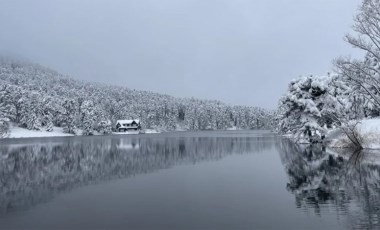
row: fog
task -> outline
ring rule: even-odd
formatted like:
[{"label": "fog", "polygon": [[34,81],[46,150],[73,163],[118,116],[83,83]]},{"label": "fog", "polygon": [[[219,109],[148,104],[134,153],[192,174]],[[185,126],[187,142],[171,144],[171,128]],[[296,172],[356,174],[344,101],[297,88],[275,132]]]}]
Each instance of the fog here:
[{"label": "fog", "polygon": [[354,50],[343,41],[343,36],[351,30],[352,20],[359,3],[357,0],[283,0],[279,1],[235,0],[107,0],[32,0],[1,0],[0,5],[0,54],[29,60],[51,68],[78,79],[126,86],[130,88],[153,91],[181,97],[194,97],[208,99],[216,99],[233,104],[261,106],[267,108],[274,108],[279,98],[285,91],[289,81],[301,75],[315,74],[320,75],[332,71],[332,60],[341,55],[355,55]]}]

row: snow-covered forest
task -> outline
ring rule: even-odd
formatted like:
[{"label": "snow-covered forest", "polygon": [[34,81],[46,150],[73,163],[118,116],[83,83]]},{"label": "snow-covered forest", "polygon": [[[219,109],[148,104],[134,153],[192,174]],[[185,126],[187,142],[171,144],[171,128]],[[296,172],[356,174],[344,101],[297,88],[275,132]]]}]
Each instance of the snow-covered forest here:
[{"label": "snow-covered forest", "polygon": [[[335,73],[324,76],[305,76],[295,80],[290,83],[286,94],[281,98],[276,118],[278,122],[278,132],[292,134],[300,140],[310,142],[319,141],[330,135],[332,130],[340,129],[346,141],[357,147],[373,147],[374,145],[368,142],[368,135],[380,134],[380,123],[377,119],[380,115],[380,0],[364,0],[358,10],[353,27],[354,33],[345,36],[345,41],[355,48],[361,50],[363,54],[363,59],[356,59],[341,57],[334,60]],[[366,129],[368,131],[366,135],[363,133]],[[345,146],[341,142],[339,146]]]},{"label": "snow-covered forest", "polygon": [[96,133],[106,134],[111,132],[117,119],[140,119],[143,128],[150,128],[162,130],[210,130],[231,128],[246,129],[259,129],[266,128],[270,125],[271,112],[257,107],[237,106],[232,106],[219,101],[182,98],[177,98],[166,95],[144,91],[133,90],[125,87],[84,82],[65,76],[54,71],[35,64],[2,58],[0,62],[0,137],[8,135],[11,124],[33,130],[40,130],[51,131],[54,126],[63,127],[65,132],[74,134],[81,130],[85,136]]}]

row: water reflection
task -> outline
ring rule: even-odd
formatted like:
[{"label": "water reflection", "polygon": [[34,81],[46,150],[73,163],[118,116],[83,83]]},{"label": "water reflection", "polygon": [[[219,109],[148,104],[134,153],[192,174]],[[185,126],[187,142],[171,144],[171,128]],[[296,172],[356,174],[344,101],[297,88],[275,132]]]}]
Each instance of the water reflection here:
[{"label": "water reflection", "polygon": [[333,151],[317,145],[311,146],[302,146],[294,144],[290,141],[286,139],[275,143],[279,150],[281,159],[289,179],[287,188],[295,197],[296,206],[306,212],[312,211],[317,215],[333,215],[330,213],[335,213],[338,219],[344,219],[349,228],[365,229],[380,228],[380,169],[379,160],[380,152],[372,151],[362,151],[356,152],[352,150],[344,149]]},{"label": "water reflection", "polygon": [[111,137],[71,138],[55,139],[51,142],[42,144],[41,140],[31,141],[27,144],[18,142],[11,144],[4,142],[0,144],[0,216],[12,211],[26,209],[39,203],[48,201],[53,198],[55,194],[80,186],[118,178],[124,178],[138,174],[153,172],[157,170],[171,167],[178,164],[195,164],[202,161],[215,161],[231,154],[242,154],[256,152],[260,152],[273,146],[273,142],[262,136],[204,137],[116,137]]}]

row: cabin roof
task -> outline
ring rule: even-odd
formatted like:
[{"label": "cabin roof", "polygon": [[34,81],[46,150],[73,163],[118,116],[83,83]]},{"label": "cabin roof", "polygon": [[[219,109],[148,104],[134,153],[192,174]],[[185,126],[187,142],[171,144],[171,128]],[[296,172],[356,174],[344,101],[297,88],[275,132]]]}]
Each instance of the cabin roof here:
[{"label": "cabin roof", "polygon": [[137,123],[139,123],[141,122],[137,119],[133,120],[117,120],[117,123],[124,124],[129,124],[133,123],[133,121]]}]

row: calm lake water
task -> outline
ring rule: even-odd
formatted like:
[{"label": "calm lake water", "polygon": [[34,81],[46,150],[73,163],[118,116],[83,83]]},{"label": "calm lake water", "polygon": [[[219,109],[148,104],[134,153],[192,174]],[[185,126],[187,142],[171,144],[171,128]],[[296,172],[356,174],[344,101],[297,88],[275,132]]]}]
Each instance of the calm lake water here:
[{"label": "calm lake water", "polygon": [[375,163],[380,152],[351,152],[347,150],[337,154],[318,146],[309,147],[296,145],[287,140],[273,135],[268,132],[235,131],[211,132],[187,132],[147,135],[123,135],[88,137],[40,138],[17,140],[0,140],[0,229],[347,229],[380,228],[380,165]]}]

